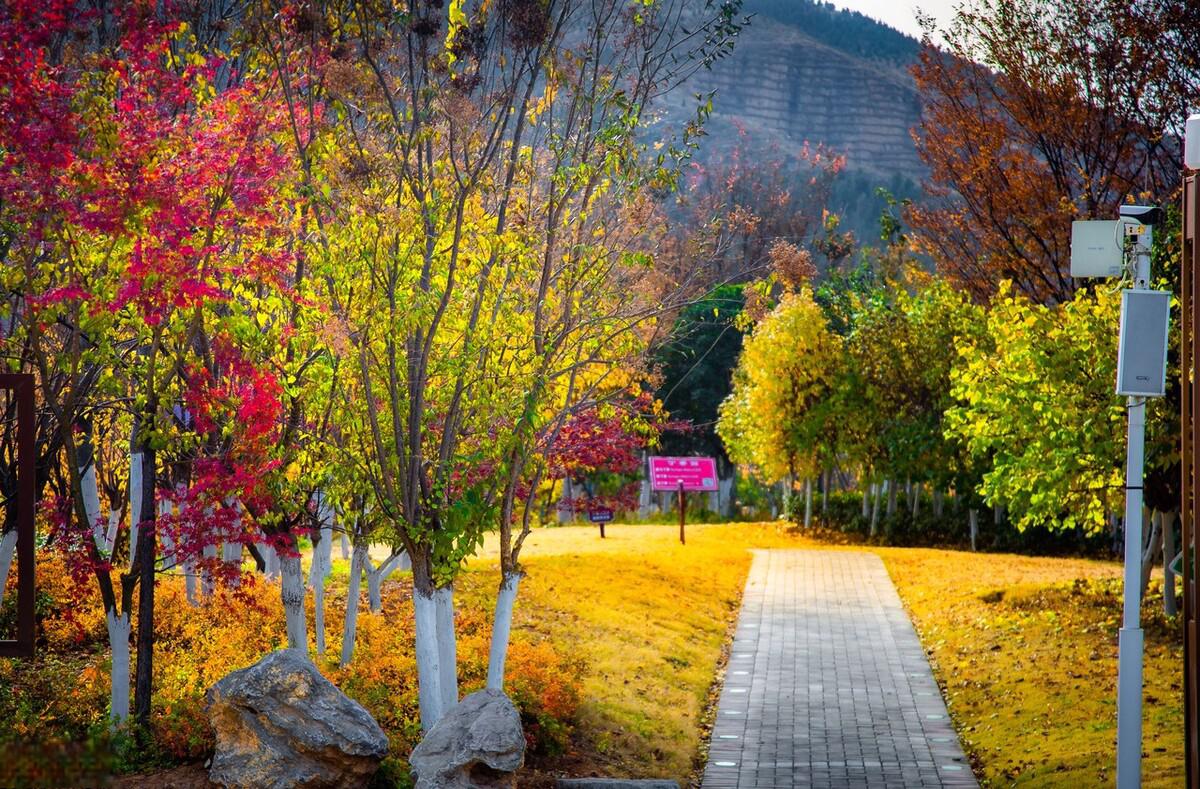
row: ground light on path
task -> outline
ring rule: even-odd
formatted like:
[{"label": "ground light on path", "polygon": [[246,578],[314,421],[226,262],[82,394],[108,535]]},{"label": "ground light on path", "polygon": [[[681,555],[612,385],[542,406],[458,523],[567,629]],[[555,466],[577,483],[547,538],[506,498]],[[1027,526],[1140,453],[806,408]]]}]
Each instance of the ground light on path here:
[{"label": "ground light on path", "polygon": [[772,550],[755,552],[722,690],[702,785],[707,789],[810,786],[843,787],[977,786],[957,738],[920,643],[880,558],[872,554],[840,551]]}]

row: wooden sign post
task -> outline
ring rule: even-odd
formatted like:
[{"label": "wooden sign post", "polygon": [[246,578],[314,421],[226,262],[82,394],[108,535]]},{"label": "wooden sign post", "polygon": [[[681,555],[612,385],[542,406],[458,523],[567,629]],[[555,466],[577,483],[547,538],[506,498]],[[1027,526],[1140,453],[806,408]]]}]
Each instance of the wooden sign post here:
[{"label": "wooden sign post", "polygon": [[605,507],[593,507],[589,509],[588,516],[590,521],[599,525],[601,539],[605,539],[605,524],[612,521],[614,516],[614,512],[611,508]]},{"label": "wooden sign post", "polygon": [[684,486],[683,482],[680,482],[678,488],[679,527],[680,527],[679,537],[681,544],[685,544],[685,517],[686,511]]}]

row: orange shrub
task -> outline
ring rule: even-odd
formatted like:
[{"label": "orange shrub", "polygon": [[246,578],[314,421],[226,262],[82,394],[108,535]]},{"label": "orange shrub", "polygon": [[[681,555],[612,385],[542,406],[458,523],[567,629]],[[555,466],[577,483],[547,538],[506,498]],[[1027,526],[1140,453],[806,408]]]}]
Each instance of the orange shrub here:
[{"label": "orange shrub", "polygon": [[[0,660],[0,750],[25,742],[26,756],[0,763],[0,786],[15,783],[71,783],[103,769],[125,769],[199,759],[211,751],[214,740],[203,709],[206,689],[231,671],[248,666],[287,643],[278,586],[259,579],[234,591],[219,589],[212,599],[194,607],[187,602],[183,577],[172,573],[160,578],[156,591],[153,753],[137,752],[115,762],[107,724],[110,664],[103,610],[94,584],[76,588],[55,556],[39,557],[39,654],[33,661]],[[401,578],[384,586],[384,614],[359,613],[354,660],[345,669],[337,666],[346,598],[330,589],[326,608],[327,655],[315,659],[320,670],[345,693],[365,706],[389,736],[393,756],[405,758],[420,737],[412,613],[407,582]],[[507,690],[520,710],[531,750],[554,754],[564,749],[579,702],[582,661],[561,654],[548,642],[533,643],[517,637],[509,650]],[[457,613],[460,688],[464,695],[485,685],[491,626],[489,612],[467,607]],[[391,766],[404,772],[402,762]]]}]

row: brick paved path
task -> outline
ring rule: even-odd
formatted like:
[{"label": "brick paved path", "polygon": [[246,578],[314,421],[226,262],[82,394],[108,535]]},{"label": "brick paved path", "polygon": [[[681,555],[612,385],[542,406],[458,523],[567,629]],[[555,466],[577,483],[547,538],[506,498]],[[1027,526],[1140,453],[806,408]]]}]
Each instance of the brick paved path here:
[{"label": "brick paved path", "polygon": [[760,787],[971,787],[977,784],[964,757],[921,646],[880,558],[872,553],[844,551],[776,550],[755,552],[720,701],[702,785],[705,789]]}]

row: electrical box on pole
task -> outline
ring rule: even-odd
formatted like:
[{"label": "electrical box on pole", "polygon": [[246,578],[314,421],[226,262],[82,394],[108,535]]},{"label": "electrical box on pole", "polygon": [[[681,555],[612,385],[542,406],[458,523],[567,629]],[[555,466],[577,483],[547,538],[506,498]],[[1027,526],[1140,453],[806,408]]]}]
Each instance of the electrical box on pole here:
[{"label": "electrical box on pole", "polygon": [[1116,394],[1125,396],[1160,397],[1165,396],[1165,382],[1171,294],[1166,291],[1131,289],[1122,292]]},{"label": "electrical box on pole", "polygon": [[1072,223],[1072,233],[1070,251],[1070,275],[1076,278],[1120,277],[1125,269],[1125,260],[1123,240],[1118,230],[1118,220],[1079,220]]}]

